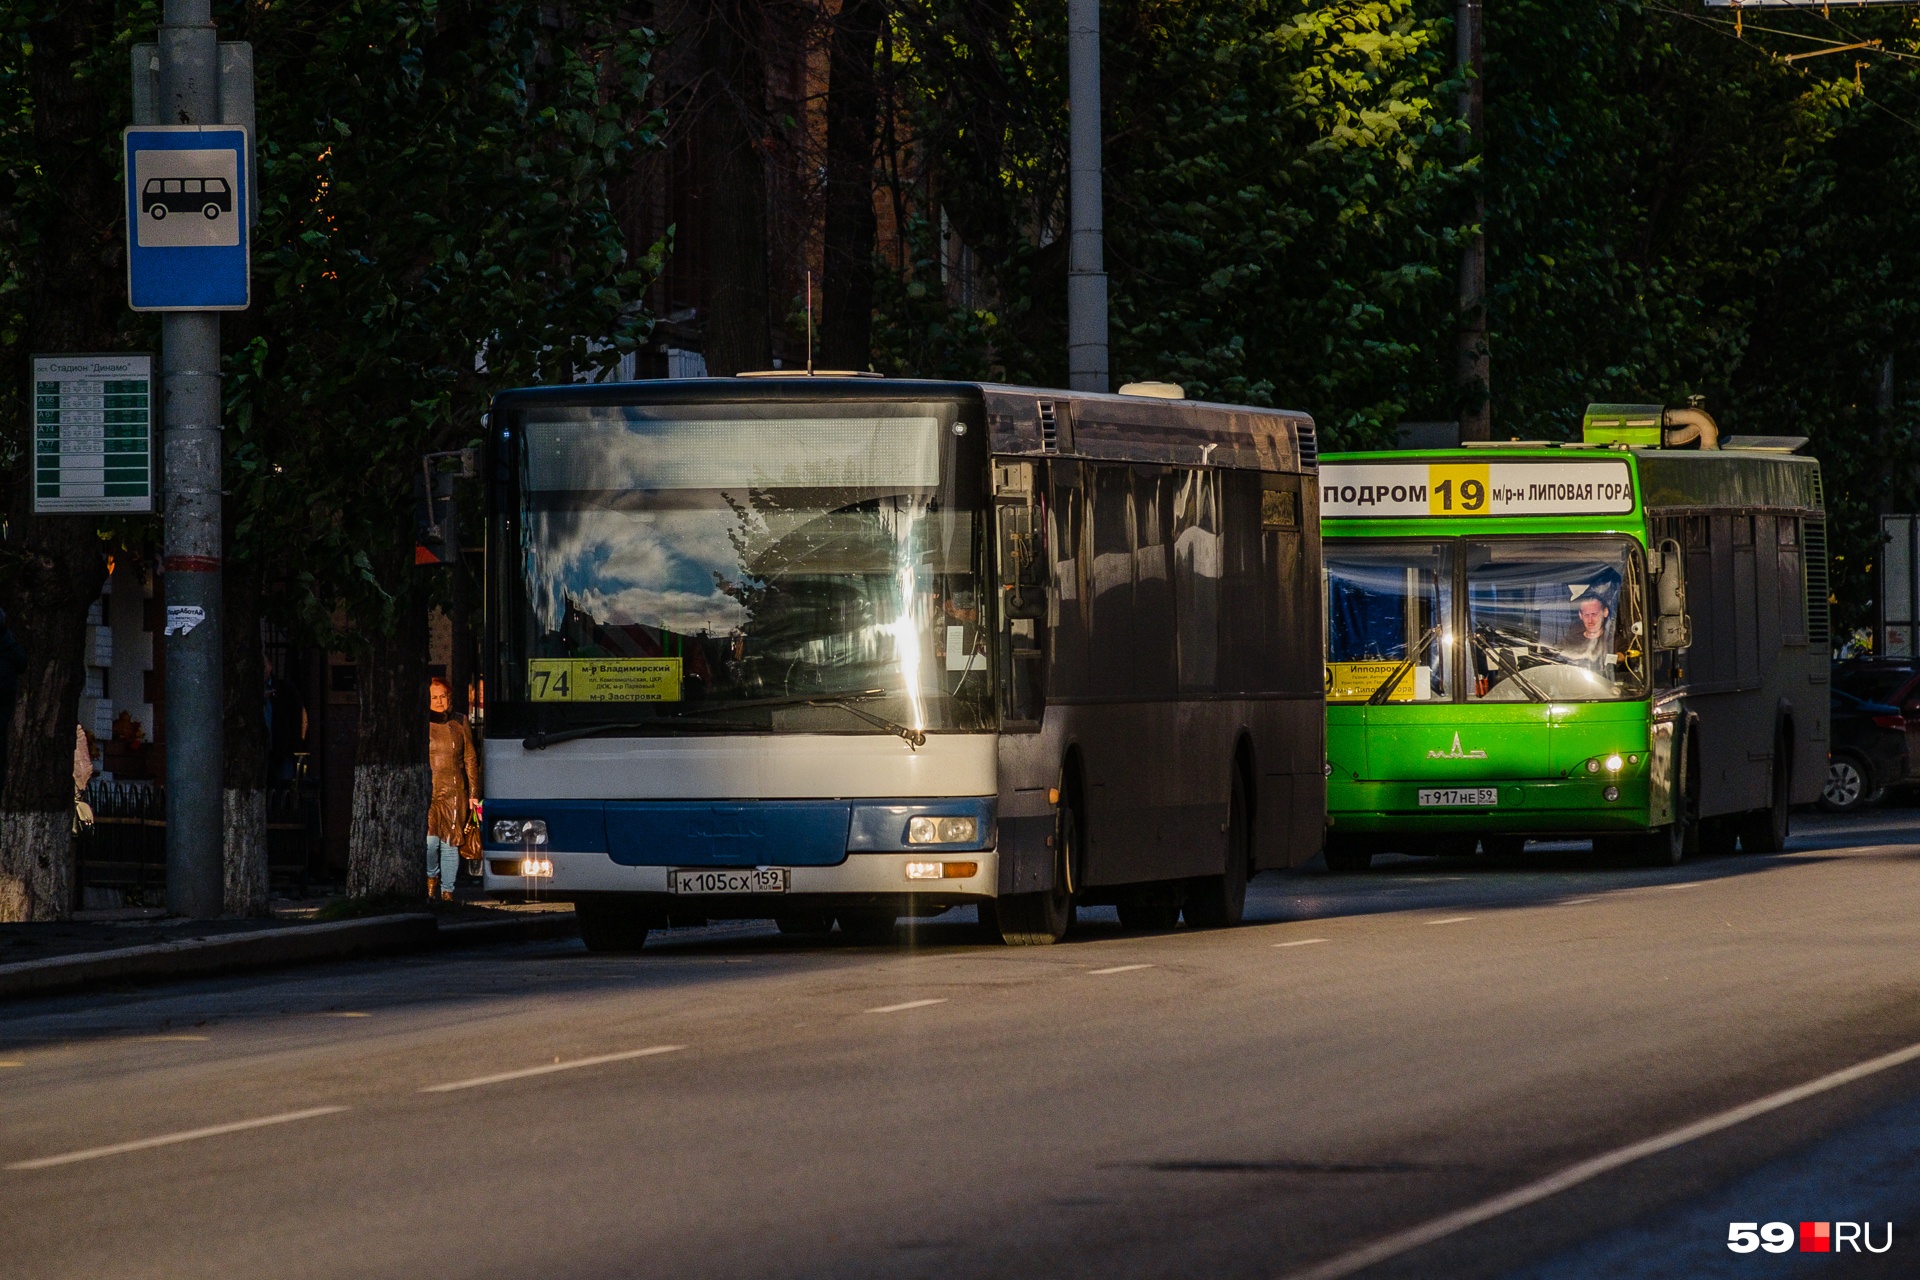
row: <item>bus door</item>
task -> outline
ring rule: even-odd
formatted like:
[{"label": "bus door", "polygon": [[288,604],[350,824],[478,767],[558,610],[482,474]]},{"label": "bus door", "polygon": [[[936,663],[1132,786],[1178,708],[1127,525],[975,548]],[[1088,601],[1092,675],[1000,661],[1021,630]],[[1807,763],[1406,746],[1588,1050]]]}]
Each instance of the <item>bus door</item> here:
[{"label": "bus door", "polygon": [[1001,632],[1000,643],[1004,721],[1013,724],[1038,724],[1044,705],[1044,681],[1050,562],[1044,543],[1045,518],[1043,489],[1036,482],[1036,464],[1022,461],[994,464]]}]

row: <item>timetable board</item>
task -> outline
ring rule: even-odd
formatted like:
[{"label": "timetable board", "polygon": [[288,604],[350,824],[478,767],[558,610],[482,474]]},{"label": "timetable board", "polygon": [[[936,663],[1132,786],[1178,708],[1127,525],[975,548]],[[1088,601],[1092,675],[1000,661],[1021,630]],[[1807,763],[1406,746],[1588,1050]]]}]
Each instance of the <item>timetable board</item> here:
[{"label": "timetable board", "polygon": [[144,354],[41,355],[33,358],[36,513],[148,513],[153,511],[153,400],[152,356]]}]

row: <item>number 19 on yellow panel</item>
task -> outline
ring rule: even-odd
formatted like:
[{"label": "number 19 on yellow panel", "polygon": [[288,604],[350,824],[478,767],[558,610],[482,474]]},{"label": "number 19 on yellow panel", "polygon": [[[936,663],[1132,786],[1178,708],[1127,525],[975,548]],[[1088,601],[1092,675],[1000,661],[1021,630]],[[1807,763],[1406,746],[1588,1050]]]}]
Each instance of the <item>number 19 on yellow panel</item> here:
[{"label": "number 19 on yellow panel", "polygon": [[1489,465],[1481,464],[1436,464],[1429,467],[1429,493],[1430,513],[1436,515],[1482,515],[1490,513],[1489,488]]}]

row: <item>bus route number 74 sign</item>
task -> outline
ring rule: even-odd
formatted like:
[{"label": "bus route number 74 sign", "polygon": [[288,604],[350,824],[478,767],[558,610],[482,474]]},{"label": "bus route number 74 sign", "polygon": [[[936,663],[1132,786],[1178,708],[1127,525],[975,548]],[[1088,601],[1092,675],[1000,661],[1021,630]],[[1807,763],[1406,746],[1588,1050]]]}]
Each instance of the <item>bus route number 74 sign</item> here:
[{"label": "bus route number 74 sign", "polygon": [[1320,476],[1322,518],[1457,517],[1624,514],[1632,512],[1635,503],[1630,466],[1622,458],[1575,462],[1491,459],[1464,461],[1423,460],[1374,463],[1323,463]]}]

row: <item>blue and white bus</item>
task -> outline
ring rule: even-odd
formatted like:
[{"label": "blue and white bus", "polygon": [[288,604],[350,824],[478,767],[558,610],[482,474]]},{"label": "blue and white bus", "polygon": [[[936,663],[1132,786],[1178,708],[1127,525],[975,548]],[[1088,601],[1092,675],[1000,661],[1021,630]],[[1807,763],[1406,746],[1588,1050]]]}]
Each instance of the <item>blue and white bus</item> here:
[{"label": "blue and white bus", "polygon": [[1113,903],[1129,928],[1237,923],[1251,873],[1311,858],[1321,845],[1324,767],[1314,430],[1305,415],[1162,398],[878,378],[786,376],[533,388],[499,395],[490,416],[485,837],[488,891],[573,901],[591,949],[635,950],[652,929],[719,918],[773,918],[784,931],[890,938],[897,920],[974,905],[988,930],[1011,944],[1057,941],[1078,903]]}]

